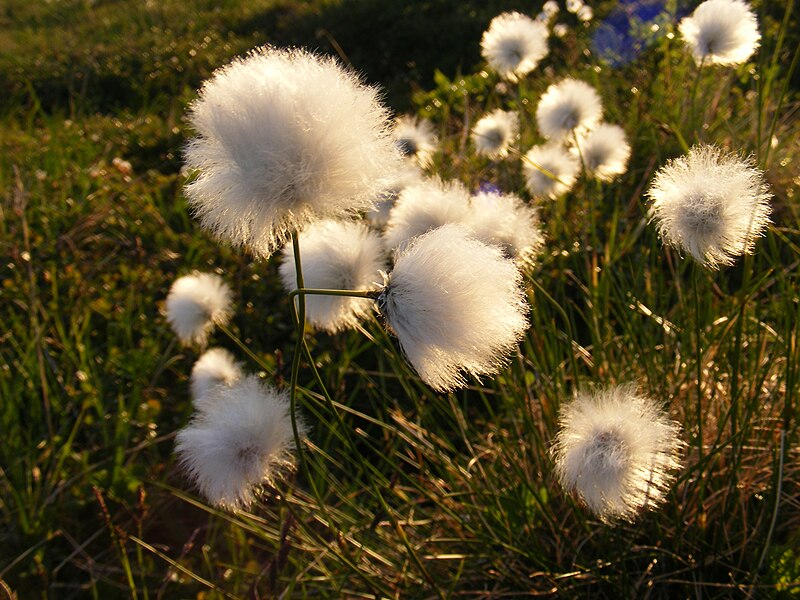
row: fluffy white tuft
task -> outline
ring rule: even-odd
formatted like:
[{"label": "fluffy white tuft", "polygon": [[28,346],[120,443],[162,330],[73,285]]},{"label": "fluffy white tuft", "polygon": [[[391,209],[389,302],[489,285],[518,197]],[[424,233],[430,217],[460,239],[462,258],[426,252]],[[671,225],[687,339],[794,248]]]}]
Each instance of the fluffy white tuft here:
[{"label": "fluffy white tuft", "polygon": [[411,116],[400,116],[395,120],[392,136],[400,153],[407,158],[415,161],[422,167],[430,166],[433,155],[437,149],[438,140],[430,121]]},{"label": "fluffy white tuft", "polygon": [[517,196],[513,194],[479,193],[471,198],[469,220],[467,224],[481,242],[501,247],[505,256],[515,259],[520,267],[530,267],[543,247],[544,239],[537,209],[527,205]]},{"label": "fluffy white tuft", "polygon": [[190,424],[179,432],[176,438],[176,452],[181,463],[206,499],[214,505],[230,510],[247,507],[254,501],[258,486],[264,481],[273,482],[284,469],[293,466],[294,440],[290,417],[288,392],[279,392],[263,383],[255,376],[248,376],[229,386],[218,386],[209,391],[203,410],[196,413]]},{"label": "fluffy white tuft", "polygon": [[680,454],[684,444],[680,437],[681,426],[670,418],[651,400],[638,394],[635,385],[629,384],[606,389],[593,394],[578,394],[573,401],[562,407],[559,417],[560,428],[554,442],[553,451],[557,476],[565,489],[578,495],[592,511],[605,521],[620,519],[633,520],[641,510],[654,508],[663,502],[674,479],[674,472],[680,465]]},{"label": "fluffy white tuft", "polygon": [[205,405],[207,395],[210,390],[218,385],[231,385],[242,377],[242,370],[230,352],[222,348],[209,348],[195,363],[192,371],[190,384],[192,398],[195,408],[200,409]]},{"label": "fluffy white tuft", "polygon": [[488,65],[502,77],[513,82],[531,72],[548,53],[548,39],[549,33],[546,25],[518,12],[505,12],[493,18],[488,28],[483,34],[481,42],[481,52]]},{"label": "fluffy white tuft", "polygon": [[558,14],[560,10],[559,4],[554,0],[547,0],[542,7],[542,12],[549,18],[551,18]]},{"label": "fluffy white tuft", "polygon": [[469,191],[460,183],[456,181],[444,182],[435,176],[408,187],[401,192],[390,213],[384,236],[385,245],[388,250],[401,248],[412,238],[448,223],[465,223],[469,215]]},{"label": "fluffy white tuft", "polygon": [[183,344],[187,345],[196,344],[202,346],[206,344],[208,336],[216,324],[226,325],[232,314],[232,293],[229,286],[217,274],[196,272],[176,279],[172,285],[166,300],[166,317],[173,330]]},{"label": "fluffy white tuft", "polygon": [[600,98],[594,88],[583,81],[567,78],[556,84],[550,85],[542,96],[537,107],[536,114],[537,123],[541,133],[545,138],[562,139],[574,132],[588,129],[600,121],[603,109]]},{"label": "fluffy white tuft", "polygon": [[372,225],[377,229],[382,230],[387,224],[391,210],[398,196],[405,188],[418,183],[422,180],[422,173],[419,167],[413,163],[407,163],[404,168],[399,171],[393,179],[391,184],[379,194],[374,207],[366,212],[365,216]]},{"label": "fluffy white tuft", "polygon": [[684,18],[679,25],[679,30],[683,39],[689,46],[697,64],[716,64],[726,66],[733,66],[743,64],[753,55],[760,43],[760,36],[757,19],[749,5],[741,0],[706,0],[697,7],[692,15]]},{"label": "fluffy white tuft", "polygon": [[771,197],[762,172],[755,167],[751,159],[743,159],[733,154],[725,154],[714,146],[696,145],[686,155],[673,159],[656,173],[647,194],[652,203],[652,220],[656,222],[659,234],[665,243],[690,253],[694,259],[710,269],[717,269],[721,265],[731,265],[739,255],[752,253],[757,238],[762,235],[770,221],[771,208],[769,202]]},{"label": "fluffy white tuft", "polygon": [[588,5],[582,5],[576,13],[577,18],[582,22],[587,23],[592,20],[594,16],[593,9]]},{"label": "fluffy white tuft", "polygon": [[572,146],[572,150],[581,161],[588,175],[596,178],[601,181],[611,181],[618,176],[625,173],[631,153],[631,149],[624,131],[621,127],[611,124],[601,123],[591,129],[576,136],[576,144]]},{"label": "fluffy white tuft", "polygon": [[479,120],[472,129],[471,138],[478,154],[486,156],[491,159],[498,159],[507,156],[511,144],[515,142],[519,135],[519,115],[514,112],[496,109]]},{"label": "fluffy white tuft", "polygon": [[295,229],[320,217],[344,216],[371,208],[377,195],[387,184],[401,160],[391,138],[387,111],[378,101],[378,90],[363,85],[359,78],[331,58],[318,56],[299,49],[287,50],[262,47],[218,70],[201,88],[198,99],[191,105],[189,119],[199,135],[187,145],[185,155],[187,167],[197,170],[197,175],[185,188],[191,204],[202,224],[221,238],[246,248],[265,258],[278,249]]},{"label": "fluffy white tuft", "polygon": [[581,8],[585,4],[583,4],[582,0],[566,0],[566,5],[567,11],[573,13],[577,13]]},{"label": "fluffy white tuft", "polygon": [[[382,241],[379,235],[362,222],[325,220],[317,222],[307,227],[299,235],[301,263],[305,287],[310,288],[346,290],[361,290],[378,287],[381,277],[381,272],[386,268]],[[315,327],[333,333],[354,327],[372,312],[373,303],[371,299],[341,296],[307,295],[306,300],[306,319]],[[283,250],[283,261],[280,267],[280,276],[288,292],[297,288],[294,254],[292,244],[287,244]]]},{"label": "fluffy white tuft", "polygon": [[466,228],[450,223],[417,238],[396,257],[394,269],[387,278],[386,286],[378,302],[387,324],[397,337],[406,356],[423,381],[438,391],[448,391],[466,385],[465,373],[477,377],[498,372],[528,327],[528,306],[521,285],[521,274],[514,262],[503,257],[501,248],[487,245],[471,237]]},{"label": "fluffy white tuft", "polygon": [[555,199],[571,190],[576,180],[580,167],[578,159],[560,145],[551,143],[532,147],[525,156],[523,162],[523,168],[526,179],[526,187],[533,197]]}]

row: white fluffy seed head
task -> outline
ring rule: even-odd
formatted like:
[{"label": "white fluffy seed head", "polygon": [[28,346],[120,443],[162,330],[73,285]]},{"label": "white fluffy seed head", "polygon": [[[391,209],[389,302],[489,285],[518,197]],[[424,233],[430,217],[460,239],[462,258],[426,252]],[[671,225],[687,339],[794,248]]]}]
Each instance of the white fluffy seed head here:
[{"label": "white fluffy seed head", "polygon": [[363,85],[359,78],[331,58],[318,56],[299,49],[287,50],[262,47],[220,69],[201,88],[198,99],[191,105],[189,120],[198,133],[185,150],[186,165],[198,173],[186,187],[188,198],[202,224],[220,237],[266,258],[279,247],[295,229],[320,217],[344,216],[371,208],[377,195],[388,183],[401,160],[391,138],[387,111],[378,101],[378,90]]},{"label": "white fluffy seed head", "polygon": [[600,121],[603,109],[600,98],[594,88],[583,81],[567,78],[556,84],[550,85],[542,96],[537,107],[536,114],[537,123],[540,131],[544,137],[559,140],[571,135],[574,130],[578,132],[590,128]]},{"label": "white fluffy seed head", "polygon": [[256,376],[248,376],[229,386],[217,386],[208,392],[204,410],[197,412],[189,425],[177,433],[175,450],[180,462],[205,498],[212,504],[230,510],[247,507],[254,501],[259,487],[264,481],[271,483],[286,469],[293,465],[294,440],[290,417],[288,393],[278,391],[261,382]]},{"label": "white fluffy seed head", "polygon": [[532,147],[523,159],[523,169],[526,179],[526,187],[534,198],[545,198],[556,199],[571,190],[575,182],[580,169],[579,159],[558,144],[551,143]]},{"label": "white fluffy seed head", "polygon": [[217,274],[196,272],[176,279],[172,285],[166,300],[166,317],[173,330],[183,344],[204,346],[210,333],[217,324],[226,325],[232,314],[232,293],[230,288]]},{"label": "white fluffy seed head", "polygon": [[[383,245],[379,235],[362,222],[325,220],[311,224],[299,234],[299,247],[305,288],[348,290],[360,290],[377,288],[382,279],[381,272],[386,268]],[[306,295],[306,319],[315,327],[333,333],[353,328],[371,313],[374,302],[370,299],[342,296]],[[282,281],[287,291],[296,290],[297,284],[294,254],[292,244],[287,244],[283,250],[283,261],[279,269]]]},{"label": "white fluffy seed head", "polygon": [[743,64],[753,55],[760,43],[760,36],[757,19],[749,5],[741,0],[706,0],[697,7],[693,14],[683,19],[678,26],[683,39],[689,46],[697,64],[732,66]]},{"label": "white fluffy seed head", "polygon": [[438,139],[430,121],[412,116],[400,116],[395,121],[392,135],[395,144],[400,153],[408,159],[414,161],[424,168],[431,165],[433,155],[437,149]]},{"label": "white fluffy seed head", "polygon": [[546,25],[518,12],[507,12],[494,17],[481,39],[481,52],[488,65],[502,77],[513,82],[531,72],[548,53],[548,29]]},{"label": "white fluffy seed head", "polygon": [[521,268],[527,268],[533,265],[544,244],[544,237],[537,209],[527,205],[517,196],[513,194],[479,193],[471,198],[469,219],[467,224],[477,239],[487,244],[498,246],[503,250],[504,256],[514,259]]},{"label": "white fluffy seed head", "polygon": [[687,252],[698,262],[711,269],[718,269],[720,265],[731,265],[739,255],[752,253],[758,237],[762,235],[770,222],[770,194],[761,171],[755,167],[752,159],[744,159],[734,154],[727,154],[711,145],[696,145],[685,155],[672,160],[657,172],[647,193],[652,205],[652,218],[664,243]]},{"label": "white fluffy seed head", "polygon": [[638,393],[635,385],[629,384],[604,389],[593,394],[579,393],[574,400],[562,407],[559,416],[559,430],[553,446],[556,473],[561,484],[565,489],[578,495],[588,507],[604,521],[623,519],[631,521],[644,509],[652,509],[663,502],[674,479],[674,472],[680,465],[680,455],[684,444],[680,437],[680,425],[670,419],[656,403]]},{"label": "white fluffy seed head", "polygon": [[385,247],[390,250],[401,248],[414,237],[448,223],[465,223],[469,215],[469,192],[460,182],[454,181],[444,182],[436,176],[407,187],[400,194],[392,208],[384,235]]},{"label": "white fluffy seed head", "polygon": [[519,115],[515,112],[496,109],[479,120],[472,129],[471,138],[478,154],[486,156],[491,159],[499,159],[508,155],[509,149],[519,136]]},{"label": "white fluffy seed head", "polygon": [[624,131],[621,127],[611,124],[601,123],[591,129],[576,136],[576,142],[571,148],[573,152],[582,162],[587,174],[601,181],[611,181],[615,178],[625,173],[631,153],[631,149]]},{"label": "white fluffy seed head", "polygon": [[231,385],[242,377],[242,370],[230,352],[222,348],[210,348],[196,361],[192,370],[190,384],[192,400],[196,409],[202,410],[205,405],[209,391],[219,385]]},{"label": "white fluffy seed head", "polygon": [[417,238],[402,252],[398,254],[382,295],[378,302],[387,324],[396,336],[406,357],[425,383],[438,391],[444,392],[466,385],[465,373],[477,377],[497,373],[528,327],[528,306],[521,285],[521,274],[514,262],[503,257],[501,248],[487,245],[471,237],[466,228],[450,223]]},{"label": "white fluffy seed head", "polygon": [[400,169],[389,185],[378,196],[374,207],[366,211],[365,216],[368,220],[376,229],[381,230],[385,227],[388,221],[391,210],[398,196],[406,188],[422,181],[422,173],[418,165],[408,162],[403,169]]}]

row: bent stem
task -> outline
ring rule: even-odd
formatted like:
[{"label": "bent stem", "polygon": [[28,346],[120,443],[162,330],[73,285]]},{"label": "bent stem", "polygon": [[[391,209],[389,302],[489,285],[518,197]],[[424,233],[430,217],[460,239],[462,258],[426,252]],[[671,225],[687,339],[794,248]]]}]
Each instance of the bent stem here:
[{"label": "bent stem", "polygon": [[[324,519],[330,529],[335,533],[337,538],[342,538],[335,525],[333,518],[329,513],[305,458],[296,415],[300,361],[305,347],[307,352],[304,336],[305,328],[305,293],[294,293],[304,289],[303,276],[298,237],[295,233],[292,237],[296,279],[299,290],[290,293],[290,306],[296,327],[296,340],[291,368],[290,385],[290,415],[296,451],[297,452],[300,472],[304,474]],[[370,587],[375,586],[350,558],[346,545],[339,545],[345,555],[339,558]],[[337,292],[342,292],[342,290],[331,290]]]}]

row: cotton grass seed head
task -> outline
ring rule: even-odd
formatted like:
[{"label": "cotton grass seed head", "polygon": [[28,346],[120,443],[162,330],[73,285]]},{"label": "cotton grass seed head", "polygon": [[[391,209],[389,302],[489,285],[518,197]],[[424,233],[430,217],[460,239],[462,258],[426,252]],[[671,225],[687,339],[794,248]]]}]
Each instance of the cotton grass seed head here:
[{"label": "cotton grass seed head", "polygon": [[481,118],[472,129],[471,138],[478,154],[483,155],[493,160],[503,158],[508,155],[510,146],[516,141],[519,135],[519,115],[514,112],[497,109]]},{"label": "cotton grass seed head", "polygon": [[300,49],[285,50],[264,46],[220,69],[201,88],[198,99],[190,106],[189,120],[198,134],[188,145],[184,154],[188,168],[196,170],[196,177],[185,187],[191,206],[203,225],[219,237],[265,258],[278,249],[295,229],[315,219],[353,214],[371,208],[377,195],[387,184],[401,160],[391,138],[387,111],[378,101],[378,90],[363,85],[358,77],[331,58],[318,56]]},{"label": "cotton grass seed head", "polygon": [[401,248],[412,238],[448,223],[465,223],[469,215],[469,192],[460,182],[454,181],[445,182],[434,176],[406,188],[401,192],[390,213],[384,236],[385,245],[388,250]]},{"label": "cotton grass seed head", "polygon": [[579,131],[589,129],[601,120],[603,108],[600,97],[593,87],[583,81],[567,78],[556,84],[550,85],[542,96],[537,106],[536,115],[537,124],[541,133],[544,137],[559,140],[571,135],[573,131]]},{"label": "cotton grass seed head", "polygon": [[[302,231],[298,240],[305,288],[360,290],[377,287],[381,279],[381,272],[386,268],[382,241],[379,235],[362,222],[325,220],[314,223]],[[353,328],[372,312],[373,303],[371,299],[342,296],[308,295],[306,299],[306,318],[313,326],[331,333]],[[280,275],[286,289],[290,291],[297,288],[295,261],[292,244],[288,244],[283,250],[283,261],[280,267]]]},{"label": "cotton grass seed head", "polygon": [[293,465],[294,442],[289,409],[288,393],[278,391],[263,383],[255,376],[248,376],[229,386],[216,386],[207,393],[204,410],[196,412],[190,424],[177,434],[175,450],[180,462],[205,498],[213,505],[230,510],[247,507],[254,502],[259,485],[266,481],[271,483],[286,469]]},{"label": "cotton grass seed head", "polygon": [[384,229],[388,221],[391,210],[400,193],[406,188],[422,181],[423,177],[419,166],[413,163],[407,163],[403,168],[399,170],[391,182],[378,196],[374,207],[366,211],[365,216],[372,226],[380,230]]},{"label": "cotton grass seed head", "polygon": [[425,383],[441,393],[466,385],[465,374],[477,377],[498,373],[528,327],[528,306],[521,285],[521,273],[512,261],[503,257],[501,249],[476,240],[460,225],[451,224],[443,226],[417,238],[402,252],[396,256],[394,268],[388,277],[384,291],[378,302],[387,324],[396,336],[406,357]]},{"label": "cotton grass seed head", "polygon": [[204,346],[210,333],[217,324],[226,325],[232,314],[232,293],[229,286],[217,274],[196,272],[176,279],[172,285],[166,300],[166,317],[173,330],[183,344]]},{"label": "cotton grass seed head", "polygon": [[558,144],[551,143],[532,147],[523,159],[523,169],[526,179],[526,187],[534,198],[545,198],[556,199],[571,190],[575,182],[580,169],[579,159]]},{"label": "cotton grass seed head", "polygon": [[479,193],[471,198],[470,207],[470,217],[467,224],[476,238],[485,243],[497,246],[503,250],[504,256],[514,259],[521,268],[531,267],[543,246],[544,240],[537,209],[527,205],[517,196],[513,194]]},{"label": "cotton grass seed head", "polygon": [[192,370],[190,382],[192,400],[196,409],[202,409],[206,402],[206,398],[210,390],[219,385],[231,385],[242,377],[242,370],[230,352],[222,348],[210,348],[196,361]]},{"label": "cotton grass seed head", "polygon": [[657,172],[647,193],[651,203],[652,218],[664,243],[689,253],[697,261],[707,268],[718,269],[720,265],[733,265],[737,256],[753,253],[756,240],[762,235],[770,222],[770,194],[761,171],[755,167],[752,159],[744,159],[734,154],[727,154],[711,145],[696,145],[685,155],[672,160]]},{"label": "cotton grass seed head", "polygon": [[482,36],[481,45],[482,55],[490,67],[505,79],[514,82],[531,72],[548,53],[548,30],[546,25],[518,12],[507,12],[496,16]]},{"label": "cotton grass seed head", "polygon": [[408,159],[416,161],[421,167],[427,167],[431,165],[433,155],[437,149],[438,139],[430,121],[411,116],[400,116],[395,120],[392,136],[400,153]]},{"label": "cotton grass seed head", "polygon": [[581,393],[572,401],[562,407],[559,416],[559,430],[553,446],[556,473],[561,484],[566,490],[576,493],[588,507],[604,521],[623,519],[631,521],[644,509],[652,509],[662,503],[674,479],[674,472],[680,465],[680,454],[684,444],[680,438],[680,425],[668,417],[655,402],[639,394],[635,386],[630,384],[605,389],[593,394]]},{"label": "cotton grass seed head", "polygon": [[621,127],[612,124],[600,123],[589,131],[576,136],[576,144],[572,146],[572,151],[581,160],[587,174],[601,181],[610,181],[626,172],[631,149],[624,131]]},{"label": "cotton grass seed head", "polygon": [[757,19],[748,3],[741,0],[707,0],[699,5],[692,15],[684,18],[679,25],[679,30],[683,39],[689,46],[697,64],[731,66],[743,64],[753,55],[760,43],[760,36]]}]

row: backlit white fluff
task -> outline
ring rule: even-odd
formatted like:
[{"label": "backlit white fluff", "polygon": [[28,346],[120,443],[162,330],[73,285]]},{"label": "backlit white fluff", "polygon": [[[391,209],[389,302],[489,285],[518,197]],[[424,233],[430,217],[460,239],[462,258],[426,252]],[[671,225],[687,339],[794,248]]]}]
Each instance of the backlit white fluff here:
[{"label": "backlit white fluff", "polygon": [[517,113],[500,109],[496,109],[479,120],[472,129],[471,138],[476,148],[477,153],[486,156],[491,159],[498,159],[507,156],[511,145],[516,141],[519,135],[519,117]]},{"label": "backlit white fluff", "polygon": [[484,32],[481,42],[481,52],[488,65],[502,77],[513,82],[531,72],[548,53],[548,30],[546,25],[518,12],[506,12],[497,16],[491,21],[488,29]]},{"label": "backlit white fluff", "polygon": [[581,159],[587,174],[602,181],[609,181],[626,172],[631,149],[624,131],[621,127],[611,124],[602,123],[577,136],[577,145],[572,147],[573,152]]},{"label": "backlit white fluff", "polygon": [[652,203],[652,220],[656,222],[659,234],[665,243],[690,253],[693,258],[708,268],[717,269],[721,265],[731,265],[739,255],[752,253],[758,237],[762,235],[770,221],[770,194],[761,171],[755,167],[752,159],[743,159],[733,154],[727,154],[712,145],[696,145],[686,155],[673,159],[656,173],[647,194]]},{"label": "backlit white fluff", "polygon": [[402,252],[397,255],[393,271],[388,275],[384,291],[378,302],[387,324],[397,337],[404,353],[423,381],[438,391],[448,391],[466,385],[465,373],[476,377],[497,373],[528,327],[528,306],[521,285],[521,273],[510,259],[504,258],[499,247],[487,245],[473,238],[464,227],[450,223],[417,238]]},{"label": "backlit white fluff", "polygon": [[[386,268],[382,241],[379,235],[362,222],[325,220],[310,225],[300,233],[299,241],[301,262],[305,288],[360,290],[377,287],[381,279],[381,272]],[[306,318],[313,326],[331,333],[354,327],[372,312],[373,301],[369,299],[340,296],[306,295]],[[283,261],[280,267],[280,276],[288,292],[297,288],[294,254],[292,244],[287,244],[283,250]]]},{"label": "backlit white fluff", "polygon": [[166,300],[166,317],[173,330],[183,344],[205,345],[209,334],[216,324],[227,324],[232,314],[231,299],[232,294],[229,286],[217,274],[196,272],[179,278],[174,281]]},{"label": "backlit white fluff", "polygon": [[378,90],[363,85],[358,77],[331,58],[318,56],[299,49],[287,50],[262,47],[218,70],[201,88],[198,99],[191,105],[189,120],[199,135],[189,143],[185,151],[186,165],[198,174],[185,188],[191,204],[203,225],[220,237],[266,258],[297,228],[320,217],[342,216],[369,209],[375,197],[388,183],[401,160],[390,135],[388,112],[378,101]]},{"label": "backlit white fluff", "polygon": [[685,17],[678,26],[683,39],[689,46],[697,64],[715,64],[729,66],[743,64],[753,55],[760,43],[760,36],[757,19],[748,3],[738,0],[707,0],[699,5],[691,16]]},{"label": "backlit white fluff", "polygon": [[471,198],[470,207],[470,218],[467,224],[477,238],[485,243],[499,246],[507,257],[513,258],[520,266],[527,267],[531,265],[542,248],[544,240],[537,209],[527,205],[517,196],[513,194],[479,193]]},{"label": "backlit white fluff", "polygon": [[594,16],[593,9],[588,5],[585,4],[580,7],[576,13],[577,18],[582,22],[587,23],[592,20]]},{"label": "backlit white fluff", "polygon": [[387,224],[391,210],[400,193],[406,188],[412,185],[419,183],[423,177],[419,166],[413,163],[407,163],[404,168],[399,170],[393,179],[391,184],[384,189],[378,196],[374,207],[366,211],[365,216],[372,225],[377,229],[382,230]]},{"label": "backlit white fluff", "polygon": [[247,507],[254,502],[259,485],[266,481],[271,483],[286,469],[293,465],[294,441],[290,418],[288,393],[278,391],[263,383],[255,376],[248,376],[229,386],[216,386],[207,393],[204,410],[196,412],[190,424],[177,434],[175,450],[180,462],[206,499],[212,504],[230,510]]},{"label": "backlit white fluff", "polygon": [[559,419],[560,428],[554,442],[553,451],[557,476],[565,489],[578,495],[592,511],[605,521],[620,519],[633,520],[641,510],[654,508],[663,502],[674,479],[674,472],[680,465],[680,453],[684,444],[680,438],[680,425],[668,417],[655,402],[639,394],[634,385],[623,385],[602,390],[594,394],[581,393],[571,402],[561,408]]},{"label": "backlit white fluff", "polygon": [[554,0],[547,0],[542,7],[542,12],[549,18],[551,18],[558,14],[560,10],[559,4]]},{"label": "backlit white fluff", "polygon": [[430,166],[433,155],[437,149],[438,139],[429,120],[408,116],[401,116],[396,119],[392,134],[395,144],[402,155],[417,162],[422,167]]},{"label": "backlit white fluff", "polygon": [[192,370],[190,386],[192,398],[195,408],[200,409],[205,405],[205,401],[209,391],[218,385],[231,385],[242,377],[242,370],[230,352],[222,348],[210,348],[196,361]]},{"label": "backlit white fluff", "polygon": [[408,187],[401,192],[390,213],[384,236],[386,249],[400,248],[412,238],[448,223],[465,223],[469,213],[469,192],[462,184],[456,181],[443,182],[440,178],[430,178]]},{"label": "backlit white fluff", "polygon": [[537,107],[536,114],[537,123],[541,134],[547,138],[561,139],[571,135],[573,131],[579,131],[590,128],[601,120],[602,114],[602,104],[599,96],[593,87],[582,81],[570,78],[566,78],[557,84],[550,85],[542,96]]},{"label": "backlit white fluff", "polygon": [[582,0],[566,0],[566,7],[569,12],[573,13],[577,13],[581,8],[585,4],[583,4]]},{"label": "backlit white fluff", "polygon": [[572,189],[580,169],[580,164],[576,157],[560,145],[551,143],[532,147],[525,156],[523,162],[523,169],[526,179],[526,187],[533,197],[555,199]]}]

